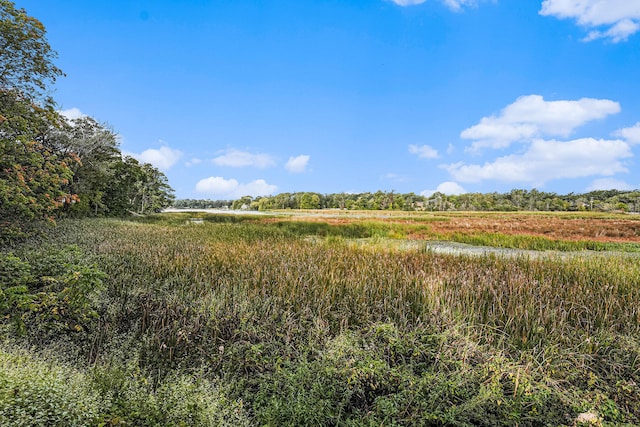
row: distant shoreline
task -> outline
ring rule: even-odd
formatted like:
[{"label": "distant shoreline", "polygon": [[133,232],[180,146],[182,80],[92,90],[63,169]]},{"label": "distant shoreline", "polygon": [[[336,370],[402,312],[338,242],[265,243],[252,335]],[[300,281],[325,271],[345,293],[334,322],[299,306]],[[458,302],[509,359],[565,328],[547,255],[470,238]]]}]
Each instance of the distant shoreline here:
[{"label": "distant shoreline", "polygon": [[244,215],[248,214],[253,215],[263,215],[264,212],[249,210],[241,210],[219,209],[209,209],[187,208],[167,208],[161,211],[163,213],[169,213],[192,212],[200,212],[216,214],[221,214]]}]

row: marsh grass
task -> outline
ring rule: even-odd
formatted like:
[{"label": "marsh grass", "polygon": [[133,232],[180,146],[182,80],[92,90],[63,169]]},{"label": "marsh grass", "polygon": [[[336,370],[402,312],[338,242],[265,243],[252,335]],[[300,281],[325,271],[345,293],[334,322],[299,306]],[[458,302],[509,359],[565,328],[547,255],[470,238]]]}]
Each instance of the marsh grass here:
[{"label": "marsh grass", "polygon": [[608,251],[631,252],[640,252],[640,243],[625,243],[607,242],[583,240],[558,240],[545,237],[520,234],[486,233],[471,233],[469,234],[457,233],[433,235],[439,240],[446,240],[480,246],[484,246],[517,249],[544,251]]},{"label": "marsh grass", "polygon": [[371,221],[345,226],[291,221],[211,220],[197,226],[162,216],[137,222],[109,220],[64,221],[50,239],[60,244],[76,244],[108,274],[102,296],[101,325],[92,342],[90,362],[97,366],[107,363],[123,341],[133,343],[130,356],[140,373],[159,390],[176,375],[197,375],[229,384],[229,402],[245,401],[253,423],[261,425],[569,425],[579,413],[594,410],[602,423],[640,422],[640,308],[640,263],[629,257],[516,258],[455,256],[376,245],[354,245],[352,238],[385,238],[407,235],[405,225]]}]

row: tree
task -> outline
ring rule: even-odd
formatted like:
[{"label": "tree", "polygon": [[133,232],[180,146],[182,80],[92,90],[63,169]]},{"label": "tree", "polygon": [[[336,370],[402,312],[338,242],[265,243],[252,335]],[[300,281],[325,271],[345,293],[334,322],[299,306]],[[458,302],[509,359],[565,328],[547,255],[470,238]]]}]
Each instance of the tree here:
[{"label": "tree", "polygon": [[302,209],[319,209],[321,206],[321,200],[319,195],[315,193],[303,193],[300,199],[299,208]]},{"label": "tree", "polygon": [[253,197],[246,195],[248,196],[244,196],[239,199],[235,200],[232,205],[232,209],[234,210],[249,209],[253,201]]},{"label": "tree", "polygon": [[59,116],[48,109],[39,107],[20,97],[15,92],[0,90],[0,110],[5,114],[0,120],[0,239],[23,235],[31,230],[36,222],[43,220],[52,221],[56,210],[70,200],[70,195],[64,190],[72,177],[72,171],[70,167],[75,161],[74,157],[53,150],[44,143],[44,135],[49,128],[58,125]]},{"label": "tree", "polygon": [[114,132],[90,117],[83,117],[78,119],[68,120],[62,128],[56,129],[47,142],[59,151],[77,156],[80,161],[72,165],[73,178],[69,185],[69,193],[77,195],[77,203],[67,206],[66,213],[75,216],[97,215],[106,213],[108,204],[104,197],[107,187],[111,185],[115,172],[115,165],[122,160],[117,136]]},{"label": "tree", "polygon": [[170,206],[174,199],[173,190],[169,185],[166,177],[161,171],[146,163],[141,164],[134,158],[127,156],[114,165],[113,178],[105,191],[104,198],[106,205],[106,210],[110,216],[125,216],[131,214],[143,215],[149,213],[158,212],[164,208]]},{"label": "tree", "polygon": [[56,79],[64,74],[53,63],[57,56],[56,52],[52,50],[46,39],[46,30],[42,23],[36,19],[27,15],[24,9],[16,9],[14,4],[7,0],[0,0],[0,89],[17,92],[30,101],[41,100],[47,105],[52,105],[53,103],[50,97],[44,98],[48,85],[55,83]]},{"label": "tree", "polygon": [[46,40],[44,26],[21,9],[16,9],[13,3],[7,0],[0,0],[0,239],[26,234],[38,220],[52,220],[54,211],[70,199],[63,190],[73,175],[69,166],[75,159],[55,150],[45,143],[45,137],[49,131],[61,124],[61,117],[54,111],[52,99],[44,97],[48,84],[53,82],[63,73],[52,63],[56,56]]}]

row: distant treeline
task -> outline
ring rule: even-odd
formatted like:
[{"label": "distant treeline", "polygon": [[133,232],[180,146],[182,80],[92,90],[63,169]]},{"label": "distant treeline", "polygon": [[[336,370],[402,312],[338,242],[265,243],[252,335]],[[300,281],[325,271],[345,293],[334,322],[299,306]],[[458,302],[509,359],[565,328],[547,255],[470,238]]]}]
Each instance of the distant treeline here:
[{"label": "distant treeline", "polygon": [[640,190],[629,191],[609,190],[594,191],[583,194],[570,193],[566,195],[533,190],[514,189],[507,193],[469,193],[458,195],[447,195],[437,192],[429,196],[417,195],[413,193],[378,192],[322,194],[313,192],[282,193],[274,196],[260,197],[245,196],[236,200],[204,200],[186,199],[176,200],[172,206],[179,208],[222,208],[250,210],[303,209],[391,210],[421,211],[563,211],[640,212]]},{"label": "distant treeline", "polygon": [[227,200],[193,199],[179,199],[174,201],[172,207],[176,208],[185,209],[189,208],[192,209],[228,209],[233,205],[233,200]]}]

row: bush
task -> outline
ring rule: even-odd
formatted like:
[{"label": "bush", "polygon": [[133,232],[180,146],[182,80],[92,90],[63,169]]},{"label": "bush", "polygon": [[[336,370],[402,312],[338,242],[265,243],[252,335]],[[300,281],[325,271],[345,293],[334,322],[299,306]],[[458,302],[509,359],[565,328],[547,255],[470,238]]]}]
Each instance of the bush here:
[{"label": "bush", "polygon": [[85,373],[52,361],[46,361],[20,350],[6,351],[0,349],[0,425],[4,427],[75,426],[207,426],[248,426],[249,422],[241,402],[229,399],[222,386],[196,376],[180,375],[176,374],[166,378],[163,382],[154,386],[152,381],[133,367],[109,366],[96,367]]},{"label": "bush", "polygon": [[355,426],[378,425],[490,426],[501,425],[552,425],[560,420],[569,421],[566,414],[574,412],[564,397],[554,392],[543,379],[527,366],[515,363],[494,350],[481,348],[462,337],[449,336],[424,329],[404,334],[391,324],[374,324],[370,328],[357,332],[346,332],[329,341],[318,357],[313,360],[282,364],[272,375],[264,376],[260,383],[254,408],[260,425],[336,425]]},{"label": "bush", "polygon": [[242,406],[242,402],[232,400],[228,398],[222,386],[204,379],[199,375],[193,376],[173,374],[165,378],[161,383],[154,385],[154,381],[143,374],[133,363],[126,365],[105,365],[95,368],[92,372],[92,384],[104,402],[102,421],[104,426],[133,425],[141,427],[182,426],[236,426],[240,427],[250,425]]},{"label": "bush", "polygon": [[98,316],[95,310],[95,296],[103,288],[102,281],[106,276],[96,265],[86,265],[77,246],[66,246],[61,248],[40,248],[25,252],[19,257],[11,253],[0,253],[0,315],[5,323],[13,323],[17,332],[21,335],[44,330],[83,331],[87,323]]},{"label": "bush", "polygon": [[86,378],[76,371],[31,357],[23,352],[8,352],[0,349],[0,425],[5,427],[65,426],[85,426],[96,425],[101,404],[97,394],[87,385]]}]

